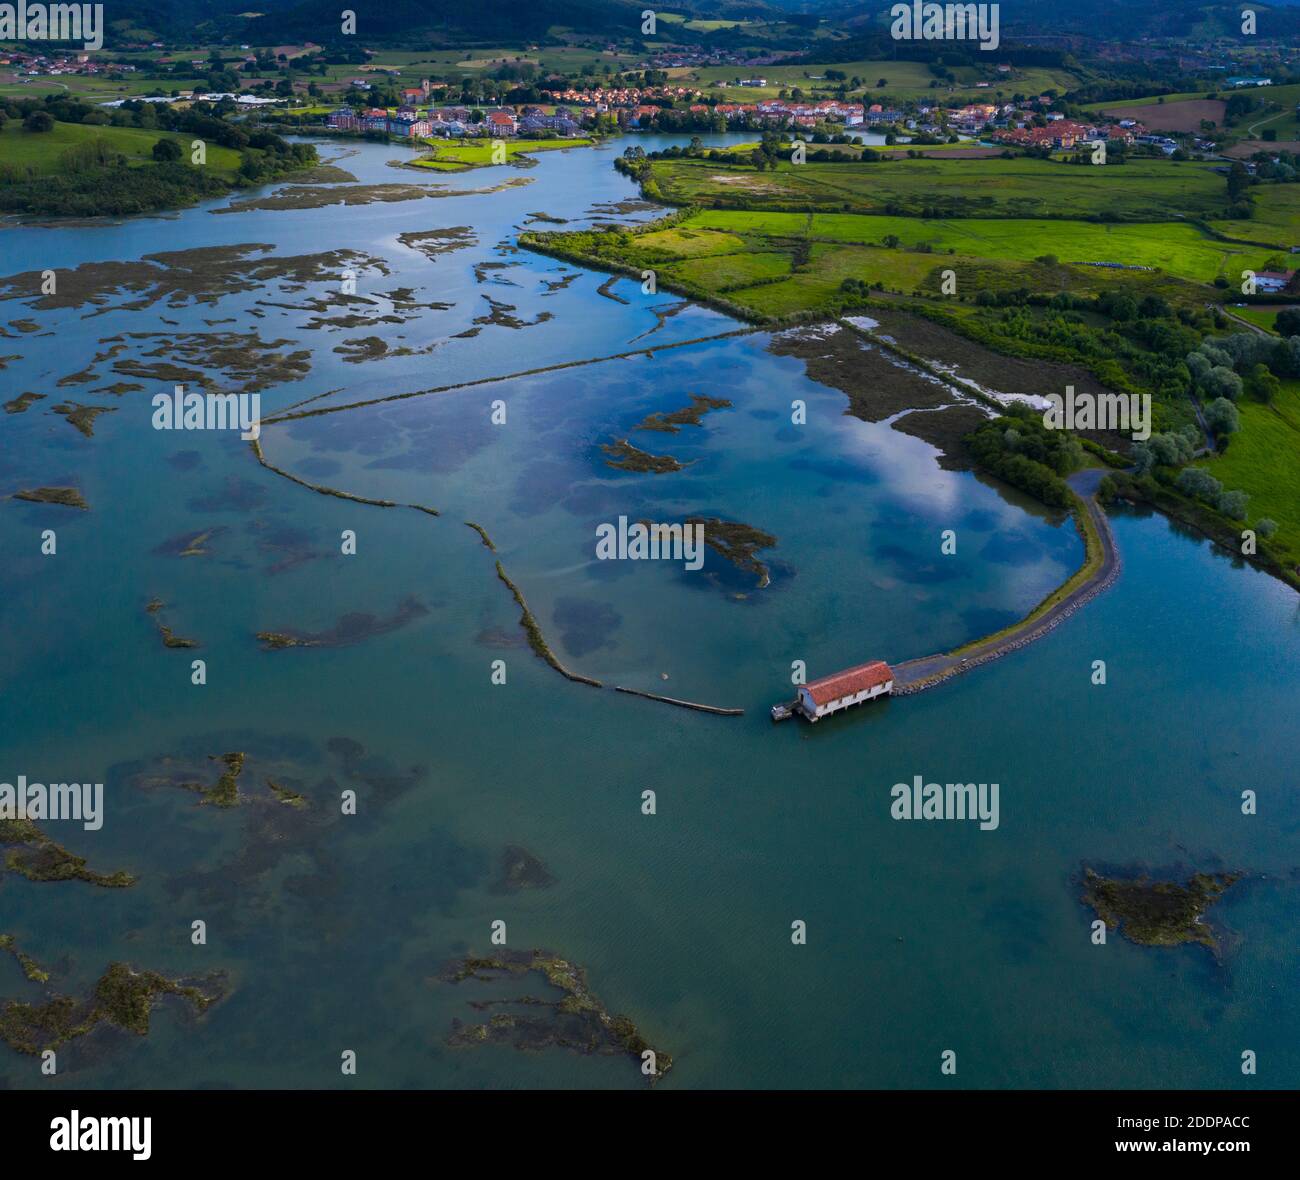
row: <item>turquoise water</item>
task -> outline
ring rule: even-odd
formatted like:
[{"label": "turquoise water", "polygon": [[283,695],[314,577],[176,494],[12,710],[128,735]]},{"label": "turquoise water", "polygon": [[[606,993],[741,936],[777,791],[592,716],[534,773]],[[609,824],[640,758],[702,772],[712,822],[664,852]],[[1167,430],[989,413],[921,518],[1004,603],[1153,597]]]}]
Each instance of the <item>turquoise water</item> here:
[{"label": "turquoise water", "polygon": [[[259,284],[215,302],[104,313],[0,303],[2,320],[35,319],[41,331],[1,340],[3,400],[29,389],[50,397],[2,420],[4,491],[74,482],[93,510],[0,503],[3,599],[0,777],[106,782],[104,830],[52,823],[49,832],[103,872],[127,867],[140,881],[128,891],[2,879],[0,923],[71,992],[83,991],[116,958],[176,975],[226,971],[229,995],[197,1022],[171,1001],[158,1007],[148,1039],[101,1031],[60,1051],[60,1075],[42,1079],[35,1060],[0,1050],[0,1082],[11,1086],[638,1087],[643,1080],[627,1058],[446,1046],[452,1019],[483,1020],[437,972],[506,921],[511,948],[546,947],[585,967],[594,993],[676,1058],[665,1087],[1292,1087],[1300,1078],[1295,921],[1300,841],[1294,702],[1300,623],[1295,594],[1152,515],[1114,517],[1125,569],[1117,585],[1040,643],[932,692],[890,701],[821,726],[770,726],[765,707],[788,696],[792,660],[816,675],[866,658],[926,655],[1005,624],[1035,604],[1082,559],[1072,526],[967,474],[943,471],[927,443],[844,415],[845,400],[758,333],[666,349],[737,328],[720,314],[674,304],[590,273],[549,294],[563,264],[508,247],[530,212],[586,223],[594,206],[636,196],[605,150],[543,155],[533,170],[491,169],[443,179],[462,190],[521,175],[532,183],[481,195],[308,211],[182,214],[106,227],[2,230],[7,274],[212,245],[267,243],[277,256],[357,249],[385,263],[358,272],[358,294],[413,287],[417,302],[455,305],[379,326],[310,330],[306,301],[338,287],[321,278],[291,293]],[[205,318],[312,351],[307,377],[263,391],[265,413],[329,392],[321,408],[497,376],[505,380],[266,427],[267,460],[299,477],[362,495],[438,507],[441,517],[320,497],[260,467],[236,436],[153,431],[148,398],[168,383],[114,398],[56,385],[120,332],[218,332]],[[1213,911],[1228,950],[1092,947],[1077,878],[1084,864],[1169,873],[1230,867],[1250,874]],[[693,515],[743,521],[776,535],[768,589],[711,555],[701,574],[664,562],[594,561],[595,525],[622,515],[670,521]],[[566,682],[519,644],[518,611],[468,520],[483,524],[562,661],[604,681],[746,709],[744,718],[714,718]],[[889,789],[914,777],[1001,784],[1001,826],[892,821]],[[224,812],[134,780],[164,755],[194,761],[232,749],[249,751],[245,807]],[[692,392],[733,401],[677,435],[637,432],[632,442],[690,465],[668,476],[612,471],[600,449],[651,412],[678,409]],[[388,617],[412,596],[428,613],[352,646],[262,652],[258,630],[326,631],[350,611]],[[558,878],[550,889],[493,892],[504,846],[524,845]],[[470,226],[476,243],[431,260],[395,240],[401,232]],[[353,365],[332,349],[371,334],[427,353]],[[114,407],[86,440],[48,410],[60,397]],[[410,179],[385,165],[393,150],[367,144],[341,163],[368,184]],[[156,594],[176,632],[202,641],[197,653],[164,649],[143,606]],[[264,777],[295,783],[313,805],[288,815],[265,804]],[[486,294],[511,306],[526,328],[480,323]],[[163,543],[211,529],[206,555],[179,559]],[[654,352],[528,376],[510,374],[646,347]],[[39,997],[5,958],[0,996]],[[342,736],[366,748],[360,768],[326,746]],[[360,815],[336,816],[339,789],[360,789]],[[1241,1077],[1241,1050],[1258,1051],[1259,1076]],[[958,1052],[958,1077],[940,1078],[942,1050]],[[339,1076],[342,1050],[358,1052],[357,1078]],[[1240,815],[1241,790],[1258,792],[1259,815]],[[57,529],[58,556],[38,552],[45,527]],[[357,556],[339,554],[341,530],[357,531]],[[957,530],[958,554],[939,555],[942,530]],[[207,685],[189,683],[193,657],[207,660]],[[208,923],[208,946],[190,945],[193,920]],[[808,922],[808,945],[790,944],[793,920]],[[807,425],[790,423],[792,400],[807,402]],[[642,791],[656,791],[657,815],[641,814]]]}]

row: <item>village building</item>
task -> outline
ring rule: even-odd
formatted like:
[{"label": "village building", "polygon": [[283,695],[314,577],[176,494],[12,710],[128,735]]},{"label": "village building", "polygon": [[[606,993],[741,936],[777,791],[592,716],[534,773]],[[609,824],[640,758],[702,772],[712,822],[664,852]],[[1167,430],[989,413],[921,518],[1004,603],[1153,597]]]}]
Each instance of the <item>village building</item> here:
[{"label": "village building", "polygon": [[1290,286],[1297,272],[1293,270],[1276,272],[1272,271],[1264,271],[1256,272],[1255,279],[1256,291],[1262,293],[1276,293],[1284,291]]},{"label": "village building", "polygon": [[519,130],[526,134],[544,130],[550,130],[566,136],[575,135],[580,129],[579,124],[562,108],[557,108],[554,114],[547,114],[539,108],[527,108],[519,125]]},{"label": "village building", "polygon": [[795,707],[805,718],[814,722],[828,715],[891,693],[895,675],[887,663],[877,660],[862,664],[810,682],[800,687]]},{"label": "village building", "polygon": [[428,138],[432,133],[431,123],[414,112],[404,113],[400,111],[397,116],[388,118],[388,133],[394,135],[405,138]]}]

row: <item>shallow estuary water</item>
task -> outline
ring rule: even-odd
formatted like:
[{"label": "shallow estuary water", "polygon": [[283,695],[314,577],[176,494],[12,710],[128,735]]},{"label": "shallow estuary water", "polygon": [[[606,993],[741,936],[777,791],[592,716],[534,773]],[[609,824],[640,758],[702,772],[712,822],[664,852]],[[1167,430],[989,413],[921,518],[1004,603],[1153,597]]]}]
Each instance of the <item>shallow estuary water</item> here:
[{"label": "shallow estuary water", "polygon": [[[642,1087],[629,1057],[447,1045],[452,1022],[488,1019],[467,1000],[539,990],[536,979],[494,992],[437,978],[449,960],[488,950],[491,922],[505,921],[512,949],[546,948],[585,968],[592,992],[675,1059],[663,1087],[1288,1087],[1300,1082],[1296,915],[1300,865],[1297,699],[1300,621],[1295,593],[1157,517],[1121,511],[1112,520],[1125,567],[1117,584],[1041,642],[936,689],[814,726],[769,723],[766,707],[789,697],[792,660],[818,675],[871,658],[901,660],[942,650],[1015,621],[1081,562],[1072,524],[967,473],[944,470],[925,441],[845,414],[845,394],[808,379],[802,359],[777,353],[730,318],[639,287],[512,247],[529,217],[636,222],[655,212],[606,209],[638,194],[613,168],[615,144],[539,155],[537,165],[436,177],[450,190],[510,188],[420,201],[213,214],[228,202],[110,226],[0,229],[4,276],[207,247],[265,244],[272,258],[355,250],[356,294],[379,303],[312,307],[340,289],[337,259],[303,277],[252,279],[214,297],[33,309],[29,297],[0,302],[1,402],[33,390],[47,398],[0,420],[0,494],[46,485],[80,487],[91,511],[0,500],[0,780],[105,782],[104,829],[52,822],[48,832],[99,871],[136,874],[128,890],[0,877],[0,924],[72,994],[84,994],[115,959],[178,976],[225,971],[227,995],[197,1020],[171,999],[158,1006],[148,1038],[102,1030],[63,1049],[57,1078],[0,1045],[0,1085],[20,1087]],[[172,382],[113,371],[168,338],[228,330],[310,353],[308,370],[262,389],[263,412],[365,405],[266,426],[265,460],[297,479],[442,515],[322,496],[262,466],[234,432],[152,430],[150,398]],[[1078,879],[1085,865],[1183,877],[1199,869],[1247,873],[1210,913],[1226,949],[1093,946]],[[773,533],[769,586],[709,552],[699,573],[667,561],[596,561],[595,528],[619,519],[723,518]],[[1000,784],[1000,826],[890,819],[890,787],[913,779]],[[182,790],[139,783],[166,756],[194,761],[246,750],[245,806],[223,811]],[[366,185],[425,180],[387,165],[400,149],[329,142],[320,149]],[[562,662],[607,687],[569,683],[529,651],[498,558]],[[328,633],[357,612],[376,616],[358,643],[264,651],[257,632]],[[621,438],[686,465],[668,475],[615,471],[599,447]],[[546,888],[501,891],[499,862],[508,846],[527,848],[556,880]],[[681,409],[693,393],[732,401],[675,434],[632,430],[647,414]],[[741,718],[708,716],[614,693],[615,684],[746,710]],[[109,407],[87,439],[51,408],[65,399]],[[307,809],[276,811],[263,782],[268,769],[308,797]],[[164,600],[161,618],[200,649],[166,649],[144,605]],[[398,236],[465,227],[430,257]],[[0,997],[40,997],[4,956]],[[351,364],[344,340],[382,339],[390,355]],[[58,383],[119,342],[93,383]],[[337,817],[339,790],[359,789],[360,815]],[[307,326],[351,311],[391,322]],[[118,380],[145,386],[116,396],[87,392]],[[1244,1049],[1260,1054],[1257,1078],[1239,1072]],[[945,1049],[957,1051],[957,1077],[939,1075]],[[191,685],[191,659],[207,661],[207,684]],[[355,1079],[338,1071],[346,1049],[359,1055]],[[1240,814],[1245,789],[1258,793],[1259,815]],[[391,402],[378,398],[502,378]],[[57,557],[39,552],[46,528],[57,531]],[[356,556],[340,554],[341,531],[356,531]],[[807,922],[808,945],[791,945],[794,920]],[[207,922],[207,946],[191,945],[193,921]],[[957,531],[957,554],[939,553],[945,529]],[[177,555],[199,533],[203,554]]]}]

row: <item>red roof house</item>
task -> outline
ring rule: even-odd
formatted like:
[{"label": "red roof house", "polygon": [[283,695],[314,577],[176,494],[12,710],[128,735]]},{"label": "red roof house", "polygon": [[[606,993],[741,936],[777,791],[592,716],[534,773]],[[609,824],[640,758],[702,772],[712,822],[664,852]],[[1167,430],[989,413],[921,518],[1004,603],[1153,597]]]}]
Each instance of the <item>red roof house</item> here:
[{"label": "red roof house", "polygon": [[892,692],[894,673],[887,663],[878,660],[862,664],[812,681],[800,687],[798,702],[800,711],[810,720],[815,721],[828,714]]}]

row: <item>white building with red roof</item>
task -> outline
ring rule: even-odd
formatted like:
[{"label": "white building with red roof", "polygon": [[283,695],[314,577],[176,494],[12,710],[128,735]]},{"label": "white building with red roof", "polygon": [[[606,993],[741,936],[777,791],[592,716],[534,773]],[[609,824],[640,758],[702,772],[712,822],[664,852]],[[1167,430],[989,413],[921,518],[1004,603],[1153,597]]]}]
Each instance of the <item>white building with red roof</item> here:
[{"label": "white building with red roof", "polygon": [[1296,275],[1295,269],[1286,271],[1258,271],[1255,276],[1256,290],[1260,292],[1271,293],[1285,292],[1291,285]]},{"label": "white building with red roof", "polygon": [[892,670],[886,662],[877,660],[862,664],[807,683],[799,688],[796,708],[811,722],[830,714],[891,693],[894,679]]}]

